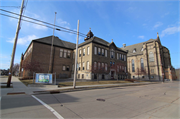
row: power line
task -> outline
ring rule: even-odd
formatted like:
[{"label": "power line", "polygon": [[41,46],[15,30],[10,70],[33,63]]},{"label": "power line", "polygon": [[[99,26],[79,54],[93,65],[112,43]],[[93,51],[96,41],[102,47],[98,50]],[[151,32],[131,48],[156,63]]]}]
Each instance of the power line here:
[{"label": "power line", "polygon": [[20,6],[0,6],[1,7],[11,7],[20,8]]},{"label": "power line", "polygon": [[[53,29],[55,29],[53,27],[42,24],[31,21],[23,19],[21,19],[21,20],[32,23],[43,26]],[[69,33],[76,34],[76,33],[70,31],[64,30],[63,30],[56,28],[56,30],[57,30]],[[9,17],[16,19],[17,19],[19,18],[8,15],[0,13],[0,15],[6,16]],[[83,37],[85,36],[81,35],[79,35]]]},{"label": "power line", "polygon": [[[46,22],[36,19],[22,15],[23,17],[34,20],[40,22],[50,25],[58,27],[63,29],[68,30],[72,32],[75,32],[75,34],[78,32],[67,28],[56,25]],[[19,15],[19,14],[9,11],[1,9],[0,10],[6,12],[20,16]],[[79,32],[80,35],[84,37],[86,37],[86,34],[84,34]],[[85,36],[83,36],[83,35],[84,35]]]}]

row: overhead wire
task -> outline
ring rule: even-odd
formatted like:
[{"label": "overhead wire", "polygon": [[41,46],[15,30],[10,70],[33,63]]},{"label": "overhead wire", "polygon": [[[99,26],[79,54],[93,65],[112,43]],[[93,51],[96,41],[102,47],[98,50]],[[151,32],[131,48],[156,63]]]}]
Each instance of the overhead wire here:
[{"label": "overhead wire", "polygon": [[[42,24],[31,21],[23,19],[21,19],[21,20],[32,23],[43,26],[53,29],[55,29],[53,27]],[[56,30],[57,30],[69,33],[76,34],[78,34],[71,31],[64,30],[56,28]],[[6,16],[9,17],[16,19],[20,19],[19,18],[12,16],[0,13],[0,15]],[[80,35],[80,34],[78,35],[84,37],[84,35]]]},{"label": "overhead wire", "polygon": [[[22,15],[22,17],[23,17],[33,20],[44,23],[50,25],[58,27],[63,29],[68,30],[72,32],[76,32],[74,33],[78,32],[67,28],[56,25],[46,22],[36,19]],[[19,15],[19,14],[9,11],[2,9],[0,9],[2,11],[6,12],[16,15],[20,16]],[[84,35],[85,38],[86,36],[86,34],[80,33],[79,31],[79,35]]]}]

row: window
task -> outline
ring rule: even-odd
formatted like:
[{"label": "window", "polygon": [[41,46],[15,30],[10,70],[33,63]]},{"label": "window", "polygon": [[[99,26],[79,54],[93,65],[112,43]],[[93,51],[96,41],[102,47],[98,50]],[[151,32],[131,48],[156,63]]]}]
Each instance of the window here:
[{"label": "window", "polygon": [[113,62],[113,65],[115,65],[115,62]]},{"label": "window", "polygon": [[110,53],[110,58],[114,58],[114,52],[112,50]]},{"label": "window", "polygon": [[124,61],[124,55],[122,53],[122,61]]},{"label": "window", "polygon": [[68,58],[70,58],[70,51],[68,51],[67,59]]},{"label": "window", "polygon": [[135,68],[134,61],[132,58],[132,72],[135,72]]},{"label": "window", "polygon": [[94,53],[96,56],[97,52],[97,47],[94,47]]},{"label": "window", "polygon": [[121,60],[121,54],[119,54],[119,60]]},{"label": "window", "polygon": [[112,66],[112,62],[110,60],[110,66]]},{"label": "window", "polygon": [[102,63],[102,68],[104,71],[104,63]]},{"label": "window", "polygon": [[124,71],[126,72],[126,65]]},{"label": "window", "polygon": [[154,55],[151,51],[149,54],[149,60],[150,62],[154,62]]},{"label": "window", "polygon": [[60,57],[63,57],[63,49],[60,49]]},{"label": "window", "polygon": [[82,74],[82,79],[84,79],[84,74]]},{"label": "window", "polygon": [[85,63],[83,61],[83,69],[81,70],[84,70]]},{"label": "window", "polygon": [[100,70],[100,62],[98,62],[98,70]]},{"label": "window", "polygon": [[124,66],[122,66],[122,72],[124,72]]},{"label": "window", "polygon": [[87,70],[89,70],[89,61],[87,61]]},{"label": "window", "polygon": [[66,58],[67,54],[67,50],[64,50],[64,58]]},{"label": "window", "polygon": [[119,66],[117,64],[117,72],[119,72]]},{"label": "window", "polygon": [[81,57],[81,50],[79,50],[79,57]]},{"label": "window", "polygon": [[124,55],[124,61],[126,61],[126,55]]},{"label": "window", "polygon": [[151,69],[151,73],[154,73],[154,69]]},{"label": "window", "polygon": [[104,49],[102,49],[102,56],[104,56]]},{"label": "window", "polygon": [[107,63],[105,63],[105,71],[107,71]]},{"label": "window", "polygon": [[79,71],[81,68],[81,63],[79,63]]},{"label": "window", "polygon": [[66,71],[69,71],[69,66],[66,66]]},{"label": "window", "polygon": [[134,54],[136,51],[136,49],[134,49],[133,52]]},{"label": "window", "polygon": [[117,60],[119,58],[119,54],[117,52]]},{"label": "window", "polygon": [[66,67],[64,65],[63,67],[63,71],[65,71]]},{"label": "window", "polygon": [[144,76],[141,77],[144,78]]},{"label": "window", "polygon": [[83,56],[85,56],[85,47],[83,50]]},{"label": "window", "polygon": [[107,57],[107,50],[105,50],[105,57]]},{"label": "window", "polygon": [[89,55],[89,47],[87,47],[87,55]]},{"label": "window", "polygon": [[144,69],[144,66],[143,59],[142,57],[140,61],[141,63],[141,71],[145,70]]},{"label": "window", "polygon": [[121,70],[121,65],[120,67],[120,72]]},{"label": "window", "polygon": [[102,49],[98,48],[98,55],[101,55],[101,50]]},{"label": "window", "polygon": [[98,63],[94,62],[94,70],[96,70],[97,64]]},{"label": "window", "polygon": [[74,51],[73,54],[73,60],[75,56],[75,55]]},{"label": "window", "polygon": [[80,79],[80,74],[78,74],[78,79]]}]

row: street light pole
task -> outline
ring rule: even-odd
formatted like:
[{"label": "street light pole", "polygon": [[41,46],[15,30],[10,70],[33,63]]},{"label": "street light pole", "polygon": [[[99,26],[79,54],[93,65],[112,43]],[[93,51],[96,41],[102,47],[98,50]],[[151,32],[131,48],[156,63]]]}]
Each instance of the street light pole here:
[{"label": "street light pole", "polygon": [[12,54],[10,66],[8,79],[7,83],[7,87],[10,87],[11,80],[12,74],[12,70],[14,62],[14,59],[16,47],[17,42],[19,33],[21,20],[22,15],[24,6],[24,0],[22,0],[21,8],[20,13],[18,24],[15,37],[13,49]]},{"label": "street light pole", "polygon": [[47,72],[52,73],[52,61],[53,57],[52,59],[53,52],[52,54],[53,47],[54,35],[55,28],[55,24],[56,16],[57,12],[55,12],[54,25],[53,33],[52,40],[51,49],[50,58],[49,71]]},{"label": "street light pole", "polygon": [[74,77],[73,88],[77,87],[76,86],[76,82],[77,76],[76,77],[77,73],[76,75],[77,65],[77,59],[78,51],[78,47],[79,33],[79,19],[78,21],[77,32],[77,36],[76,49],[75,62],[74,73]]}]

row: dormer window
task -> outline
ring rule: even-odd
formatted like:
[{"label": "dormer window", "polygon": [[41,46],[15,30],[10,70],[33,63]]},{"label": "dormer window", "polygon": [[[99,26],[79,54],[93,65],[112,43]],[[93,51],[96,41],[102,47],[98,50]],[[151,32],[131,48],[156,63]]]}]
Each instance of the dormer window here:
[{"label": "dormer window", "polygon": [[133,52],[134,54],[136,51],[136,49],[134,49]]}]

